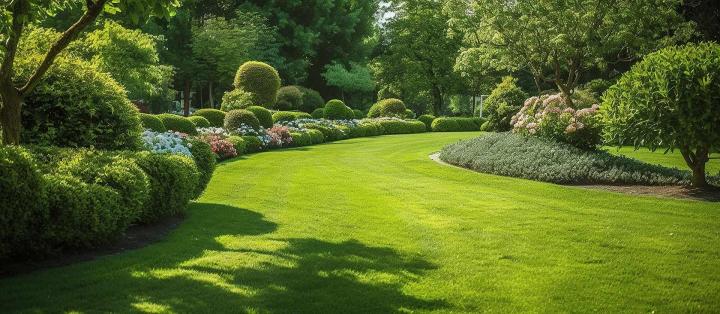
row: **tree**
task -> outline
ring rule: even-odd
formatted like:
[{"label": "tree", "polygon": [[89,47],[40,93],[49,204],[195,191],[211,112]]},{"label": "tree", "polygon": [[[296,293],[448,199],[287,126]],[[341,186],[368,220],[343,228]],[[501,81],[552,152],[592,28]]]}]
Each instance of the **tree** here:
[{"label": "tree", "polygon": [[702,43],[676,47],[669,47],[647,56],[621,77],[617,84],[611,87],[605,94],[602,109],[606,141],[619,145],[633,145],[637,148],[643,146],[653,150],[660,148],[668,150],[679,149],[693,173],[693,185],[697,187],[707,186],[705,168],[710,152],[717,151],[720,147],[720,45],[716,43]]},{"label": "tree", "polygon": [[537,89],[541,91],[544,82],[553,83],[569,100],[585,71],[591,67],[607,65],[607,56],[615,56],[613,62],[624,60],[633,60],[657,48],[688,37],[687,26],[675,10],[681,0],[640,0],[630,1],[606,0],[550,1],[522,0],[494,0],[480,1],[446,0],[445,11],[452,15],[451,25],[467,31],[464,35],[466,45],[470,47],[481,47],[500,61],[499,68],[506,68],[518,65],[530,71],[534,76]]},{"label": "tree", "polygon": [[442,12],[442,3],[432,0],[408,0],[393,2],[395,16],[389,19],[382,34],[380,53],[372,62],[372,66],[375,76],[378,80],[381,90],[394,90],[402,95],[396,95],[408,101],[407,95],[427,95],[431,103],[435,114],[442,114],[446,97],[457,87],[458,79],[453,67],[461,42],[459,38],[451,38],[447,36],[448,27],[447,22],[448,16]]},{"label": "tree", "polygon": [[73,0],[52,1],[48,0],[31,1],[27,0],[14,0],[0,6],[0,38],[2,42],[0,49],[2,60],[0,67],[0,94],[3,104],[0,110],[0,121],[3,131],[3,141],[7,144],[19,144],[21,128],[21,110],[24,102],[23,98],[33,90],[61,52],[89,25],[103,12],[112,13],[124,11],[136,20],[151,14],[158,14],[164,16],[169,16],[178,4],[178,0],[119,0],[115,1],[101,0],[86,0],[84,13],[78,20],[63,32],[51,46],[33,73],[28,79],[20,81],[15,77],[14,66],[16,60],[19,42],[27,26],[33,21],[38,20],[47,15],[51,15],[73,3]]},{"label": "tree", "polygon": [[334,86],[339,88],[342,94],[343,102],[346,102],[345,95],[347,93],[366,93],[374,91],[375,85],[372,75],[367,67],[356,63],[351,63],[350,70],[347,70],[341,63],[333,63],[333,64],[326,66],[326,70],[322,75],[325,79],[328,86]]}]

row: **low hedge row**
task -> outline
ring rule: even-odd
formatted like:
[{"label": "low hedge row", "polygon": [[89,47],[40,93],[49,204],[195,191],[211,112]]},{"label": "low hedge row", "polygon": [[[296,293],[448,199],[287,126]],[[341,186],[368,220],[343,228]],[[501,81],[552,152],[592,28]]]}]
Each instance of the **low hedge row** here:
[{"label": "low hedge row", "polygon": [[293,111],[278,111],[274,113],[273,112],[272,119],[274,123],[276,123],[288,121],[292,121],[300,119],[312,119],[312,117],[309,113]]},{"label": "low hedge row", "polygon": [[447,146],[441,151],[440,158],[448,163],[481,172],[561,184],[659,185],[689,184],[690,175],[688,172],[647,164],[634,159],[612,155],[604,151],[585,151],[566,144],[533,137],[526,137],[510,133],[493,133]]},{"label": "low hedge row", "polygon": [[197,198],[205,188],[215,168],[215,158],[208,144],[194,141],[192,146],[193,156],[124,151],[100,151],[92,149],[73,149],[65,148],[0,146],[0,187],[3,192],[0,204],[0,262],[12,259],[36,257],[71,249],[89,248],[106,243],[118,237],[133,224],[151,223],[165,217],[181,213],[192,198]]},{"label": "low hedge row", "polygon": [[[432,132],[454,132],[475,131],[479,131],[481,126],[484,122],[483,118],[447,117],[435,118],[437,119],[432,120],[431,126]],[[429,118],[423,118],[427,120]]]}]

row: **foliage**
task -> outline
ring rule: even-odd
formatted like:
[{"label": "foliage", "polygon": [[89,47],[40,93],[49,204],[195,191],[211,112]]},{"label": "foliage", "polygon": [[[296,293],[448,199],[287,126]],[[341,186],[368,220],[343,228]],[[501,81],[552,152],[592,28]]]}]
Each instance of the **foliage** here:
[{"label": "foliage", "polygon": [[[303,92],[296,86],[284,86],[279,89],[277,95],[278,101],[275,106],[275,110],[297,110],[303,106]],[[281,102],[288,105],[280,107]]]},{"label": "foliage", "polygon": [[227,139],[233,146],[237,154],[237,155],[241,155],[245,153],[247,149],[245,140],[240,136],[229,136]]},{"label": "foliage", "polygon": [[140,218],[140,222],[145,223],[149,223],[157,221],[162,218],[178,215],[183,212],[185,207],[189,202],[197,193],[200,180],[200,173],[194,161],[189,157],[181,155],[172,154],[139,153],[136,157],[136,162],[149,177],[151,189],[150,200]]},{"label": "foliage", "polygon": [[487,120],[486,124],[482,126],[482,131],[493,131],[502,132],[512,130],[511,121],[512,117],[522,108],[524,101],[529,97],[523,90],[516,85],[516,79],[512,77],[508,76],[503,78],[502,82],[498,84],[486,100],[485,99],[483,117]]},{"label": "foliage", "polygon": [[224,122],[224,128],[228,130],[234,130],[240,128],[241,125],[247,125],[255,129],[260,129],[260,122],[256,116],[250,111],[243,109],[238,109],[227,112]]},{"label": "foliage", "polygon": [[[109,76],[100,72],[93,66],[83,61],[67,58],[58,60],[35,89],[25,97],[25,105],[22,111],[22,139],[24,143],[68,147],[94,147],[104,149],[137,149],[140,145],[140,136],[142,129],[137,109],[129,102],[122,87]],[[17,76],[23,78],[28,77],[33,66],[32,58],[28,57],[17,65]]]},{"label": "foliage", "polygon": [[268,108],[272,108],[277,100],[277,93],[281,83],[278,72],[271,66],[263,62],[249,61],[240,66],[235,77],[234,86],[239,89],[249,92],[253,95],[253,104],[262,106]]},{"label": "foliage", "polygon": [[394,118],[385,118],[376,120],[380,125],[384,131],[384,134],[401,134],[422,133],[427,131],[425,124],[423,122],[416,120],[405,120]]},{"label": "foliage", "polygon": [[372,75],[367,67],[360,64],[354,63],[350,63],[350,71],[344,65],[339,63],[333,63],[326,66],[325,71],[322,75],[328,86],[333,86],[339,88],[343,94],[348,93],[368,93],[374,91],[375,85]]},{"label": "foliage", "polygon": [[188,117],[188,121],[189,120],[194,124],[196,128],[206,128],[211,127],[209,120],[201,116],[195,115]]},{"label": "foliage", "polygon": [[320,94],[320,93],[315,90],[304,87],[298,87],[302,93],[302,100],[301,105],[297,106],[299,110],[307,113],[311,113],[318,109],[322,109],[322,108],[326,102]]},{"label": "foliage", "polygon": [[445,147],[442,151],[440,157],[443,161],[480,172],[562,184],[600,184],[625,185],[629,184],[648,185],[664,185],[686,183],[689,178],[688,174],[677,170],[646,164],[636,160],[612,155],[604,151],[584,151],[567,144],[552,141],[535,137],[525,137],[509,133],[499,133],[486,135]]},{"label": "foliage", "polygon": [[424,123],[426,126],[427,131],[431,131],[432,129],[432,124],[436,117],[432,115],[429,115],[425,114],[427,115],[422,115],[418,117],[418,120]]},{"label": "foliage", "polygon": [[162,121],[156,115],[141,113],[139,114],[142,126],[146,129],[156,132],[166,132],[167,130]]},{"label": "foliage", "polygon": [[219,148],[218,141],[208,140],[208,137],[201,137],[198,139],[189,141],[192,156],[198,171],[198,183],[193,198],[196,199],[205,191],[213,175],[216,165],[216,156],[227,157],[223,153],[227,151]]},{"label": "foliage", "polygon": [[198,116],[203,117],[210,122],[210,126],[215,127],[222,127],[224,123],[225,114],[222,110],[212,109],[204,108],[206,109],[201,109],[194,112],[192,116]]},{"label": "foliage", "polygon": [[353,109],[353,117],[356,119],[364,119],[366,116],[366,114],[362,111],[358,109]]},{"label": "foliage", "polygon": [[246,152],[251,153],[262,151],[264,149],[264,145],[262,141],[256,136],[242,136],[242,138],[245,144],[246,150]]},{"label": "foliage", "polygon": [[222,99],[221,107],[222,111],[229,111],[239,109],[246,109],[246,108],[254,105],[254,99],[253,94],[243,90],[238,89],[234,89],[225,93]]},{"label": "foliage", "polygon": [[177,115],[168,113],[156,115],[163,123],[168,130],[182,133],[190,135],[194,135],[197,134],[197,129],[194,123],[187,118],[182,116]]},{"label": "foliage", "polygon": [[583,89],[591,93],[596,99],[600,99],[607,89],[608,89],[614,84],[613,81],[602,79],[595,79],[588,82],[583,85]]},{"label": "foliage", "polygon": [[318,108],[314,110],[313,111],[311,115],[314,119],[322,119],[324,116],[324,108]]},{"label": "foliage", "polygon": [[245,109],[254,114],[260,122],[260,126],[267,129],[273,127],[273,115],[271,111],[263,107],[259,106],[252,106]]},{"label": "foliage", "polygon": [[603,113],[605,128],[605,138],[609,143],[654,149],[680,149],[694,175],[693,185],[705,185],[705,167],[709,152],[716,151],[720,148],[720,67],[720,45],[713,43],[701,43],[667,48],[651,54],[622,76],[616,85],[612,86],[604,95]]},{"label": "foliage", "polygon": [[520,111],[512,118],[511,123],[514,133],[537,136],[544,138],[569,144],[581,149],[590,150],[595,149],[601,142],[601,125],[598,113],[599,106],[595,104],[588,108],[576,110],[568,105],[563,93],[552,95],[544,95],[540,97],[533,97],[528,99]]},{"label": "foliage", "polygon": [[348,120],[354,118],[354,114],[351,108],[345,105],[341,100],[333,99],[328,102],[325,106],[323,115],[325,119],[334,120]]},{"label": "foliage", "polygon": [[143,143],[145,149],[155,153],[167,153],[180,154],[188,156],[193,156],[185,140],[185,137],[179,133],[170,131],[168,132],[155,132],[147,129],[142,135]]},{"label": "foliage", "polygon": [[431,124],[431,128],[433,132],[457,132],[476,131],[480,130],[480,126],[483,121],[478,118],[447,117],[441,117],[433,120]]},{"label": "foliage", "polygon": [[389,117],[394,117],[401,118],[405,117],[407,109],[403,101],[395,98],[381,100],[374,104],[370,109],[367,116],[370,118]]},{"label": "foliage", "polygon": [[304,112],[283,111],[280,111],[273,113],[272,118],[274,122],[275,123],[287,121],[291,121],[299,119],[312,119],[311,115]]},{"label": "foliage", "polygon": [[309,146],[313,144],[312,142],[312,138],[310,134],[306,132],[291,132],[290,135],[292,137],[293,141],[293,145],[296,147],[300,147]]}]

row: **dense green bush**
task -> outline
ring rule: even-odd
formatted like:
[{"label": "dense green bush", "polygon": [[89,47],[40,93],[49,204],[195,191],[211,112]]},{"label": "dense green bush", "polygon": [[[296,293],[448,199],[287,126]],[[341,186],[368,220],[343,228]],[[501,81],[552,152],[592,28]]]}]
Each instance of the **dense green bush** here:
[{"label": "dense green bush", "polygon": [[206,118],[199,116],[191,116],[187,118],[194,124],[196,128],[206,128],[211,127],[211,123]]},{"label": "dense green bush", "polygon": [[199,116],[207,119],[212,127],[223,127],[226,113],[221,110],[214,109],[210,109],[206,108],[207,109],[201,109],[194,112],[192,116]]},{"label": "dense green bush", "polygon": [[196,167],[199,172],[198,183],[197,187],[193,196],[194,199],[198,198],[205,190],[211,179],[216,166],[216,156],[209,144],[203,141],[197,140],[192,140],[188,143],[192,144],[190,148]]},{"label": "dense green bush", "polygon": [[407,114],[407,109],[403,101],[393,98],[381,100],[372,106],[369,111],[367,116],[370,118],[389,117],[405,118]]},{"label": "dense green bush", "polygon": [[[22,113],[22,143],[69,147],[94,147],[102,149],[137,149],[141,147],[141,135],[143,130],[137,108],[128,100],[124,89],[108,75],[97,70],[94,66],[82,61],[66,58],[59,58],[32,92],[24,98],[25,104]],[[16,69],[18,78],[28,78],[37,65],[30,60],[19,60]]]},{"label": "dense green bush", "polygon": [[10,146],[0,146],[0,196],[0,260],[7,258],[22,243],[31,237],[30,230],[31,223],[36,219],[43,216],[45,197],[43,179],[31,154],[23,148]]},{"label": "dense green bush", "polygon": [[221,106],[221,110],[227,112],[233,110],[240,109],[244,109],[251,106],[255,105],[254,100],[253,94],[243,90],[238,89],[234,89],[227,92],[223,95]]},{"label": "dense green bush", "polygon": [[228,136],[228,141],[233,144],[233,146],[235,149],[238,155],[239,156],[247,152],[246,144],[245,140],[242,137],[238,136],[230,136],[229,138]]},{"label": "dense green bush", "polygon": [[[303,92],[296,86],[286,86],[278,89],[277,100],[277,104],[273,107],[277,110],[287,111],[292,110],[298,110],[302,107],[303,99]],[[279,106],[282,101],[283,105]]]},{"label": "dense green bush", "polygon": [[447,117],[441,117],[436,119],[432,121],[431,127],[433,132],[457,132],[472,131],[476,131],[480,130],[480,124],[483,122],[477,118]]},{"label": "dense green bush", "polygon": [[416,120],[385,119],[377,120],[384,130],[384,134],[406,134],[419,133],[426,132],[426,128],[425,124],[420,121]]},{"label": "dense green bush", "polygon": [[253,153],[262,151],[264,147],[262,142],[258,137],[254,136],[242,136],[243,141],[244,140],[247,154],[248,153]]},{"label": "dense green bush", "polygon": [[425,114],[418,117],[418,120],[422,122],[426,125],[426,129],[429,131],[433,130],[432,129],[432,124],[436,117],[432,115]]},{"label": "dense green bush", "polygon": [[194,123],[187,118],[182,116],[177,115],[168,113],[157,115],[157,116],[163,123],[168,130],[187,134],[192,135],[197,135],[197,130]]},{"label": "dense green bush", "polygon": [[693,186],[705,186],[705,165],[709,157],[708,153],[720,149],[720,43],[701,43],[675,47],[669,47],[648,55],[622,76],[616,85],[612,86],[605,94],[602,109],[606,142],[621,145],[647,146],[651,149],[679,149],[694,172]]},{"label": "dense green bush", "polygon": [[234,83],[235,87],[241,90],[251,93],[253,97],[253,104],[262,106],[268,108],[273,108],[277,100],[277,95],[281,82],[278,72],[271,66],[265,63],[254,61],[249,61],[240,66],[237,72]]},{"label": "dense green bush", "polygon": [[160,219],[176,215],[182,213],[189,202],[197,193],[200,178],[200,174],[195,163],[190,157],[174,154],[156,154],[147,152],[137,153],[135,158],[137,163],[148,176],[151,189],[149,202],[144,211],[140,217],[140,222],[145,223],[155,222]]},{"label": "dense green bush", "polygon": [[323,136],[325,142],[335,141],[347,138],[346,134],[340,129],[334,126],[321,124],[317,123],[308,123],[303,126],[307,129],[313,129],[321,132]]},{"label": "dense green bush", "polygon": [[592,94],[595,98],[600,99],[607,89],[613,85],[613,81],[602,79],[596,79],[583,84],[583,90],[585,90]]},{"label": "dense green bush", "polygon": [[311,114],[312,118],[316,119],[320,119],[324,118],[324,108],[318,108],[314,110],[313,110]]},{"label": "dense green bush", "polygon": [[350,108],[344,104],[341,100],[333,99],[328,102],[325,106],[324,111],[324,118],[331,120],[348,120],[354,118],[354,114]]},{"label": "dense green bush", "polygon": [[250,106],[245,110],[252,112],[258,120],[261,127],[268,129],[273,127],[273,121],[272,112],[265,108],[260,106]]},{"label": "dense green bush", "polygon": [[311,141],[313,145],[318,144],[324,143],[325,141],[325,137],[323,133],[319,130],[312,129],[308,129],[306,133],[310,135]]},{"label": "dense green bush", "polygon": [[516,85],[516,79],[509,76],[502,79],[502,82],[498,84],[484,103],[483,116],[487,121],[482,127],[482,131],[491,131],[502,132],[512,130],[511,121],[512,117],[521,109],[528,96],[521,88]]},{"label": "dense green bush", "polygon": [[275,123],[282,122],[292,121],[300,119],[309,119],[314,118],[309,114],[304,112],[288,111],[280,111],[273,113],[272,118]]},{"label": "dense green bush", "polygon": [[311,135],[309,133],[303,132],[291,132],[291,136],[293,139],[293,146],[298,147],[308,146],[313,144]]},{"label": "dense green bush", "polygon": [[250,111],[243,109],[238,109],[236,110],[229,111],[226,115],[224,122],[224,128],[228,130],[235,130],[239,128],[243,124],[247,125],[255,129],[260,129],[260,123],[257,117]]},{"label": "dense green bush", "polygon": [[364,119],[366,116],[362,111],[357,109],[353,109],[353,115],[355,119]]},{"label": "dense green bush", "polygon": [[297,108],[301,111],[308,113],[312,113],[317,109],[321,109],[326,103],[320,93],[312,89],[307,88],[303,87],[299,87],[303,95],[301,105]]},{"label": "dense green bush", "polygon": [[140,117],[142,126],[146,129],[149,129],[156,132],[166,132],[167,130],[162,121],[157,116],[150,114],[140,113]]},{"label": "dense green bush", "polygon": [[604,151],[585,151],[566,144],[535,137],[526,137],[509,133],[495,133],[447,146],[442,151],[440,157],[445,162],[481,172],[562,184],[629,184],[656,185],[679,184],[688,182],[690,175],[675,169],[670,169],[659,166],[646,164],[636,160],[612,155]]},{"label": "dense green bush", "polygon": [[382,124],[376,121],[368,120],[361,122],[358,126],[359,129],[362,129],[363,136],[377,136],[385,134],[385,130]]}]

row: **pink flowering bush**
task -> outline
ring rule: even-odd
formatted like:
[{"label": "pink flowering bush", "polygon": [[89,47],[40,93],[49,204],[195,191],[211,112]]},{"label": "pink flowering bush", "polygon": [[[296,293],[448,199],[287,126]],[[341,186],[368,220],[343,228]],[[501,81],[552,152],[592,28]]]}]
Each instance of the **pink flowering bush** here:
[{"label": "pink flowering bush", "polygon": [[280,147],[290,146],[293,142],[292,136],[291,136],[289,128],[286,126],[279,125],[275,125],[266,131],[268,136],[270,137],[270,141],[269,146]]},{"label": "pink flowering bush", "polygon": [[575,109],[568,105],[562,93],[529,98],[525,101],[524,105],[511,121],[514,133],[536,136],[570,144],[576,147],[589,150],[594,149],[601,143],[601,126],[598,114],[599,105],[595,104],[587,108]]},{"label": "pink flowering bush", "polygon": [[212,150],[217,156],[221,160],[236,157],[238,154],[233,144],[229,141],[224,133],[214,132],[209,132],[199,135],[197,138],[202,141],[209,144]]}]

